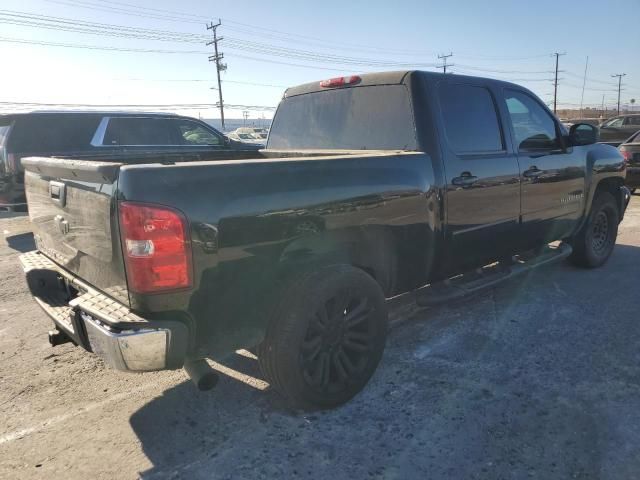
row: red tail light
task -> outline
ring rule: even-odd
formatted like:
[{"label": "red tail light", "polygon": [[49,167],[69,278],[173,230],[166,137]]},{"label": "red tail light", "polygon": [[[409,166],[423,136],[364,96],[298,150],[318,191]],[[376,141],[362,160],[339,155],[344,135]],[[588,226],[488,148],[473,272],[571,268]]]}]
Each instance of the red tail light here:
[{"label": "red tail light", "polygon": [[120,202],[119,207],[120,228],[122,244],[129,289],[138,293],[153,293],[190,287],[192,283],[191,252],[186,219],[178,212],[168,207],[130,202]]},{"label": "red tail light", "polygon": [[320,87],[327,88],[335,87],[339,87],[347,85],[351,85],[359,83],[362,80],[359,76],[353,75],[352,76],[342,77],[338,77],[326,80],[320,81]]},{"label": "red tail light", "polygon": [[620,152],[622,155],[625,163],[627,163],[631,161],[633,155],[632,152],[624,149],[621,149]]}]

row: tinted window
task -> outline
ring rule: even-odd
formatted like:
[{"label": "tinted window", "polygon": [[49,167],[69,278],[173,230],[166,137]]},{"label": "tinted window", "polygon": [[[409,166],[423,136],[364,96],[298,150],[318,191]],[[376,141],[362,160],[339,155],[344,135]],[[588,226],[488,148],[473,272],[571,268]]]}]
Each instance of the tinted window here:
[{"label": "tinted window", "polygon": [[632,117],[628,117],[628,121],[627,124],[635,126],[640,126],[640,116],[634,116]]},{"label": "tinted window", "polygon": [[10,148],[16,152],[33,153],[54,153],[87,151],[90,147],[90,143],[100,121],[100,116],[84,115],[73,116],[67,115],[38,115],[17,118],[10,137]]},{"label": "tinted window", "polygon": [[170,122],[171,120],[161,118],[123,117],[110,118],[105,134],[103,142],[104,145],[140,146],[175,145],[182,143],[173,133]]},{"label": "tinted window", "polygon": [[402,85],[385,85],[379,86],[357,87],[325,90],[286,98],[281,102],[273,122],[268,141],[268,148],[275,149],[304,148],[315,149],[382,149],[415,150],[417,146],[412,110],[407,89]]},{"label": "tinted window", "polygon": [[199,123],[187,120],[173,120],[172,123],[178,130],[184,144],[189,145],[221,145],[222,141],[220,137],[200,124]]},{"label": "tinted window", "polygon": [[516,145],[519,150],[524,150],[557,149],[559,146],[556,129],[556,124],[553,118],[539,103],[530,96],[519,91],[505,90],[505,97],[513,128],[516,141]]},{"label": "tinted window", "polygon": [[622,126],[623,124],[623,118],[615,118],[605,122],[602,126],[605,127],[610,127],[617,128]]},{"label": "tinted window", "polygon": [[9,131],[11,124],[6,122],[4,123],[3,124],[0,120],[0,147],[3,146],[7,138],[7,135]]},{"label": "tinted window", "polygon": [[439,92],[441,108],[444,120],[445,132],[451,147],[456,153],[493,152],[503,150],[503,143],[494,103],[491,94],[486,88],[463,85],[445,85],[440,86]]}]

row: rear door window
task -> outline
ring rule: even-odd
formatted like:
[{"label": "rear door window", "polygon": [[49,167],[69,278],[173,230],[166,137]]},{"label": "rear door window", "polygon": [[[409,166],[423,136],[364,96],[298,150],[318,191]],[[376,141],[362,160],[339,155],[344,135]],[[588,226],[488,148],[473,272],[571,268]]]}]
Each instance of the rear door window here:
[{"label": "rear door window", "polygon": [[105,132],[103,143],[106,146],[176,146],[182,143],[175,134],[169,119],[161,118],[129,117],[111,117]]},{"label": "rear door window", "polygon": [[190,146],[218,146],[223,144],[222,138],[209,129],[197,122],[189,120],[171,120],[170,122],[177,131],[181,139],[182,144]]},{"label": "rear door window", "polygon": [[90,149],[90,143],[100,121],[101,116],[85,115],[38,115],[34,116],[26,116],[16,119],[10,138],[10,148],[16,152],[23,153],[57,153],[86,151]]},{"label": "rear door window", "polygon": [[458,154],[465,154],[495,152],[504,150],[503,139],[493,98],[488,89],[478,86],[451,84],[443,84],[439,89],[440,104],[444,121],[446,136],[453,151]]}]

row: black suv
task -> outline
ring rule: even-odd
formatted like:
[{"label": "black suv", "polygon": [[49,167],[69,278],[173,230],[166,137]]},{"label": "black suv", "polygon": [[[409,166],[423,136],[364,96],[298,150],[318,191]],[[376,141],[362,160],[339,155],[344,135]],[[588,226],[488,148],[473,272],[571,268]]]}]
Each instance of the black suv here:
[{"label": "black suv", "polygon": [[124,154],[138,156],[142,159],[160,154],[168,156],[179,156],[183,159],[214,159],[223,152],[228,156],[230,151],[255,150],[261,147],[236,141],[230,139],[204,122],[193,118],[169,114],[159,114],[123,112],[34,112],[18,114],[0,115],[0,207],[5,209],[24,208],[26,201],[24,190],[24,176],[20,159],[29,156],[58,156],[92,158],[102,158]]}]

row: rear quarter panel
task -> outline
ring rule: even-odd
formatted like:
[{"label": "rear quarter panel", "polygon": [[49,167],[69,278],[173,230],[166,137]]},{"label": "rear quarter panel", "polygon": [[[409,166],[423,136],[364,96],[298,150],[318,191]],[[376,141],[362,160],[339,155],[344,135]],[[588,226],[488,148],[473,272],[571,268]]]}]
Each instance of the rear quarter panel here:
[{"label": "rear quarter panel", "polygon": [[[194,321],[198,353],[220,357],[238,348],[250,346],[261,340],[278,287],[293,272],[324,262],[349,262],[367,255],[381,257],[390,249],[411,269],[424,272],[427,253],[432,252],[431,238],[439,231],[439,212],[431,162],[427,154],[413,153],[383,154],[370,154],[341,157],[297,158],[288,159],[123,167],[119,179],[119,199],[164,204],[180,209],[189,220],[192,242],[195,286],[192,291],[175,295],[173,309],[186,309]],[[133,297],[131,306],[142,311],[156,310],[158,301],[167,302],[167,298]],[[379,251],[372,251],[371,245],[380,245]],[[162,309],[173,307],[166,303]]]}]

